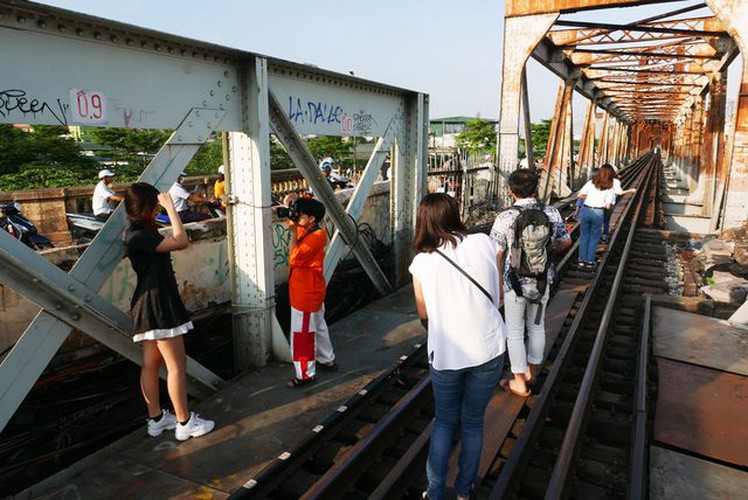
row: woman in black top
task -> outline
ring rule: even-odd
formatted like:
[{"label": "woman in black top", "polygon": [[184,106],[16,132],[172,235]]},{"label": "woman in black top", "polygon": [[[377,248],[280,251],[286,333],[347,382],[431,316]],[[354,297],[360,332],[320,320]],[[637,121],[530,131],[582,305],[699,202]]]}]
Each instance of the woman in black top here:
[{"label": "woman in black top", "polygon": [[[135,183],[127,190],[124,202],[130,223],[125,233],[124,243],[128,257],[137,276],[137,285],[131,301],[131,315],[133,327],[133,341],[143,343],[143,359],[141,375],[141,387],[148,409],[148,435],[158,436],[165,430],[175,429],[175,437],[181,441],[206,434],[213,429],[215,422],[203,419],[188,410],[186,383],[186,356],[182,335],[194,328],[180,296],[169,253],[187,248],[189,241],[185,230],[168,193],[160,193],[152,185],[145,183]],[[176,415],[161,409],[159,397],[159,370],[162,363],[166,365],[168,390]],[[165,208],[172,224],[172,237],[164,237],[158,231],[154,221],[159,211],[159,204]]]}]

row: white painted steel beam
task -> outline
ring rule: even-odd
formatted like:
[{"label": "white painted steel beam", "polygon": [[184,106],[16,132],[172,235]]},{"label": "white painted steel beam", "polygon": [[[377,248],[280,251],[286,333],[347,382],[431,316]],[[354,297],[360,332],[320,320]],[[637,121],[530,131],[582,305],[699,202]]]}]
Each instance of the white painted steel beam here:
[{"label": "white painted steel beam", "polygon": [[405,106],[403,128],[398,135],[393,154],[392,172],[391,211],[392,242],[395,260],[395,286],[403,286],[411,282],[408,266],[412,260],[412,252],[411,248],[415,230],[416,215],[419,202],[426,192],[426,181],[428,124],[428,98],[421,93],[408,100]]},{"label": "white painted steel beam", "polygon": [[269,109],[271,128],[305,178],[319,200],[325,205],[327,214],[341,233],[378,290],[383,295],[390,293],[394,290],[386,276],[377,263],[371,252],[356,235],[356,228],[346,214],[327,181],[322,174],[313,156],[295,129],[291,120],[283,109],[271,89]]},{"label": "white painted steel beam", "polygon": [[506,18],[504,23],[503,61],[500,97],[498,144],[498,170],[495,177],[494,194],[503,205],[508,205],[510,201],[507,179],[509,174],[518,167],[519,129],[521,78],[527,59],[557,18],[559,14],[543,14],[539,15],[511,18]]},{"label": "white painted steel beam", "polygon": [[[5,425],[72,330],[70,326],[44,309],[33,321],[0,366],[0,405],[3,409],[0,419],[0,429]],[[161,191],[167,191],[200,146],[200,139],[209,135],[213,126],[220,125],[225,113],[219,110],[194,109],[187,114],[165,145],[160,150],[140,177],[140,181],[150,183]],[[85,287],[88,293],[83,295],[84,301],[97,304],[98,291],[125,254],[121,238],[126,226],[124,206],[119,206],[93,241],[80,257],[70,273],[70,294]],[[49,262],[25,247],[16,250],[20,256],[30,260],[23,269],[25,277],[11,276],[12,267],[1,267],[0,281],[13,280],[14,286],[24,287],[33,292],[39,279],[34,273],[48,274]],[[139,364],[140,356],[133,360],[130,343],[125,345],[116,340],[117,334],[113,328],[100,329],[96,324],[83,331]],[[220,379],[189,358],[186,374],[202,382],[205,386],[215,389],[223,383]],[[102,305],[94,310],[119,325],[118,330],[129,331],[129,324],[125,328],[120,320],[108,313],[109,307]],[[44,307],[45,298],[37,292],[27,296]],[[190,384],[190,392],[194,394],[204,393],[194,384]],[[90,323],[82,323],[75,328],[82,328]]]},{"label": "white painted steel beam", "polygon": [[243,128],[248,134],[237,132],[229,133],[228,189],[230,193],[229,216],[229,239],[232,291],[232,315],[235,363],[242,370],[266,365],[272,350],[272,322],[275,317],[274,299],[275,291],[272,251],[271,196],[269,139],[268,76],[266,60],[256,57],[249,62],[246,68],[247,93],[245,114],[247,123]]},{"label": "white painted steel beam", "polygon": [[[357,184],[354,192],[345,209],[346,214],[356,222],[362,214],[365,203],[387,156],[390,152],[395,135],[396,123],[392,119],[383,136],[379,138],[369,159],[362,175]],[[334,273],[335,269],[342,257],[345,246],[345,242],[340,231],[336,229],[327,249],[323,268],[325,279],[328,284]]]},{"label": "white painted steel beam", "polygon": [[[400,164],[406,177],[394,183],[403,197],[394,202],[408,214],[391,222],[397,234],[412,237],[415,205],[425,189],[428,113],[427,96],[407,90],[299,64],[157,32],[34,3],[0,0],[0,123],[18,123],[112,127],[178,129],[140,178],[165,191],[212,131],[221,130],[248,134],[231,134],[236,155],[229,164],[228,187],[234,203],[229,210],[230,233],[235,235],[237,252],[232,263],[240,338],[249,343],[240,347],[242,364],[263,364],[268,356],[268,329],[279,332],[274,318],[272,261],[269,257],[269,235],[268,86],[275,92],[277,120],[292,137],[285,143],[300,144],[298,133],[349,136],[383,136],[393,118],[408,115],[395,141],[404,146],[406,162]],[[69,325],[44,311],[30,326],[0,367],[1,381],[13,380],[11,389],[0,392],[0,403],[11,415],[71,330]],[[125,222],[124,210],[119,207],[68,276],[93,291],[99,289],[123,256],[121,237]],[[328,195],[314,160],[303,145],[292,154],[323,197]],[[359,242],[353,249],[383,294],[392,288],[370,254]],[[350,242],[356,232],[342,210],[327,201],[332,218]],[[409,242],[395,244],[396,260],[402,263],[409,261]],[[199,368],[190,360],[187,371],[192,377]],[[33,284],[30,273],[17,279]],[[12,392],[13,402],[5,396]]]}]

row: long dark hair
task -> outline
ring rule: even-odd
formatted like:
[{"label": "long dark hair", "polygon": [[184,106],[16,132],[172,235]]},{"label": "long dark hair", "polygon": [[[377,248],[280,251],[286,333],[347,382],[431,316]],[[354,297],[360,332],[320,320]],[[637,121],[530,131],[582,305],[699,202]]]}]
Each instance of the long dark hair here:
[{"label": "long dark hair", "polygon": [[596,188],[600,190],[605,190],[613,188],[613,180],[615,177],[615,170],[608,164],[606,164],[601,167],[599,172],[592,181]]},{"label": "long dark hair", "polygon": [[155,187],[147,183],[138,182],[131,185],[125,192],[124,202],[127,215],[132,220],[140,222],[154,230],[157,228],[154,221],[154,213],[159,204],[157,197],[159,192]]},{"label": "long dark hair", "polygon": [[454,246],[467,235],[467,229],[460,218],[458,202],[452,197],[443,193],[432,193],[425,196],[421,201],[418,209],[413,247],[416,252],[432,252],[447,242]]}]

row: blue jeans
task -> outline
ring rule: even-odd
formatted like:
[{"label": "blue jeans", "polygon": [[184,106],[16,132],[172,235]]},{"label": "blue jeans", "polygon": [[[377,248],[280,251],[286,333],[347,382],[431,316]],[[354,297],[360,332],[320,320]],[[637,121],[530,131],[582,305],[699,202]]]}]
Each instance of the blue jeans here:
[{"label": "blue jeans", "polygon": [[483,437],[483,425],[485,410],[489,400],[498,383],[503,365],[503,353],[492,360],[479,366],[455,370],[436,370],[430,367],[430,374],[434,394],[436,414],[432,431],[426,471],[428,479],[428,497],[432,500],[442,500],[445,495],[445,485],[450,456],[457,427],[461,424],[461,448],[459,462],[459,473],[455,482],[455,490],[459,496],[468,496],[474,483],[480,461]]},{"label": "blue jeans", "polygon": [[579,256],[578,260],[581,262],[594,263],[598,243],[600,238],[604,215],[604,208],[592,208],[585,205],[580,211],[579,226],[580,230],[579,247]]}]

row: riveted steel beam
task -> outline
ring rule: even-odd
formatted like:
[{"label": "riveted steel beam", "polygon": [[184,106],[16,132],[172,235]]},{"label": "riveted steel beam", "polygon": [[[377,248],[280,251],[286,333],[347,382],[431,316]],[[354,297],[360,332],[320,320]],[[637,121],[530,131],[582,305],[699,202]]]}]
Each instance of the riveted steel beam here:
[{"label": "riveted steel beam", "polygon": [[[88,304],[110,323],[105,329],[91,320],[75,323],[76,327],[134,361],[140,364],[140,357],[133,358],[131,340],[124,344],[117,339],[122,331],[129,332],[129,324],[122,325],[123,319],[97,300],[98,291],[125,254],[121,238],[126,226],[124,206],[120,205],[78,260],[70,272],[69,282],[59,289],[65,288],[72,294],[83,297],[84,304]],[[72,330],[72,326],[45,309],[32,322],[0,366],[0,405],[4,410],[0,416],[0,429],[5,425]],[[226,112],[215,109],[193,109],[186,115],[168,141],[159,151],[139,179],[155,186],[160,191],[166,191],[173,183],[200,146],[199,138],[207,138],[213,129],[221,124]],[[13,287],[18,286],[32,294],[29,298],[36,302],[49,305],[51,299],[45,297],[37,285],[40,278],[32,275],[40,269],[45,269],[43,276],[51,275],[52,271],[45,271],[51,264],[24,246],[20,258],[30,259],[23,276],[10,275],[11,267],[1,267],[0,280],[13,280]],[[201,384],[190,383],[190,392],[195,395],[204,394],[205,388],[216,389],[224,382],[189,358],[187,370],[188,376]],[[80,304],[69,305],[74,314],[83,315],[75,310]],[[56,300],[51,308],[56,311],[61,299]]]},{"label": "riveted steel beam", "polygon": [[[386,130],[384,136],[379,138],[369,159],[362,175],[357,184],[354,192],[345,209],[347,215],[355,221],[359,219],[363,211],[364,205],[375,182],[382,166],[391,149],[395,136],[396,125],[393,119]],[[342,256],[345,242],[340,231],[336,229],[327,250],[323,268],[326,281],[329,282]]]},{"label": "riveted steel beam", "polygon": [[317,198],[325,205],[328,215],[342,235],[345,241],[349,245],[373,283],[382,295],[390,293],[394,290],[386,276],[379,266],[370,250],[357,235],[357,229],[346,214],[327,181],[322,174],[315,159],[295,129],[285,110],[281,106],[274,94],[270,90],[269,105],[270,122],[272,129],[313,190]]}]

